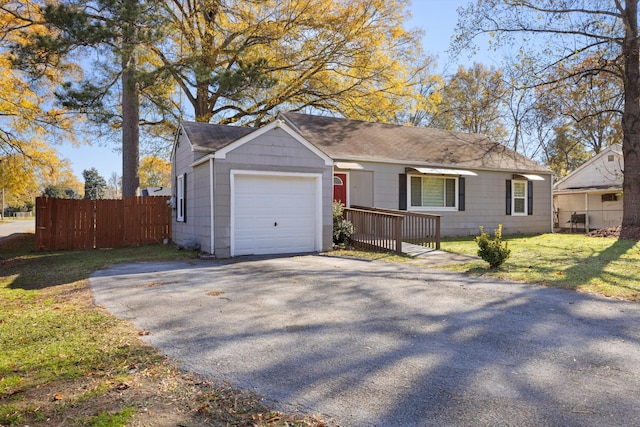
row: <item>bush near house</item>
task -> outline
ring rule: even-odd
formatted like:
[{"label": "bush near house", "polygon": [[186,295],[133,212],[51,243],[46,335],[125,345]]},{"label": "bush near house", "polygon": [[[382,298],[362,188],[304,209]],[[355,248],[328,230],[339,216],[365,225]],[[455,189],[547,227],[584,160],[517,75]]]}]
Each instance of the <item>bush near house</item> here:
[{"label": "bush near house", "polygon": [[344,218],[343,214],[344,212],[344,205],[341,203],[333,201],[333,244],[347,244],[349,243],[354,232],[354,227],[352,223]]},{"label": "bush near house", "polygon": [[488,262],[491,268],[496,268],[503,264],[508,258],[511,252],[508,248],[508,244],[502,241],[502,225],[500,224],[494,233],[494,239],[490,238],[488,233],[484,232],[484,227],[480,226],[480,235],[475,238],[475,240],[479,247],[478,254],[484,261]]}]

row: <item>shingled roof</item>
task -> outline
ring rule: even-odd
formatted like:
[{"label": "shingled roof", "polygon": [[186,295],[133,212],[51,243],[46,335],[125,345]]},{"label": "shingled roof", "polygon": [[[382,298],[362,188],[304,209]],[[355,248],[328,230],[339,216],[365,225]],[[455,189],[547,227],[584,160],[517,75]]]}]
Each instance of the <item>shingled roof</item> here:
[{"label": "shingled roof", "polygon": [[412,164],[426,164],[434,166],[453,166],[483,169],[503,169],[516,171],[549,172],[546,168],[535,162],[480,134],[472,134],[429,128],[385,124],[295,113],[281,113],[280,117],[311,143],[335,160],[350,160],[394,162]]},{"label": "shingled roof", "polygon": [[222,125],[198,122],[182,121],[181,126],[196,151],[210,151],[214,152],[255,131],[256,128]]},{"label": "shingled roof", "polygon": [[[449,131],[439,129],[386,124],[296,113],[282,113],[277,117],[286,123],[305,139],[334,160],[348,160],[402,163],[409,165],[451,166],[468,168],[528,172],[550,172],[545,167],[488,138],[484,135]],[[195,149],[214,152],[257,130],[253,128],[182,121],[181,125]]]}]

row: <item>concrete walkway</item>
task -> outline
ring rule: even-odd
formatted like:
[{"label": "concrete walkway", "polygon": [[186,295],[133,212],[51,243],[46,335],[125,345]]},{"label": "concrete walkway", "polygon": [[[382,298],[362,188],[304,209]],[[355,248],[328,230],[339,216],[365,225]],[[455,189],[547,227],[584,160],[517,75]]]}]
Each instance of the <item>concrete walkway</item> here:
[{"label": "concrete walkway", "polygon": [[444,251],[404,242],[403,241],[402,246],[404,254],[418,259],[424,263],[428,263],[430,265],[444,265],[470,262],[480,260],[479,257],[456,254]]}]

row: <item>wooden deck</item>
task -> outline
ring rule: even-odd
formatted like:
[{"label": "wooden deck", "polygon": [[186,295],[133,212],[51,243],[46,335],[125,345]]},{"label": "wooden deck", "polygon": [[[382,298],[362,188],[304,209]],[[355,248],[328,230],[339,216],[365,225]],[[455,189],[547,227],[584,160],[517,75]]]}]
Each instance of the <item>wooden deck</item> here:
[{"label": "wooden deck", "polygon": [[440,249],[440,216],[427,214],[387,209],[360,207],[344,208],[345,218],[353,223],[355,231],[352,237],[352,241],[356,247],[367,250],[380,251],[387,251],[399,253],[418,253],[422,251]]}]

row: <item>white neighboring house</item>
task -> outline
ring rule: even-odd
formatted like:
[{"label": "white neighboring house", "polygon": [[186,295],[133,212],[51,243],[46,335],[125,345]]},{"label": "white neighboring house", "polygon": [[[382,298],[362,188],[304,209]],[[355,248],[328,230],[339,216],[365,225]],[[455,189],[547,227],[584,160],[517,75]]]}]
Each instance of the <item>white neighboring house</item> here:
[{"label": "white neighboring house", "polygon": [[571,228],[571,214],[585,214],[585,224],[576,224],[575,226],[589,230],[618,226],[622,224],[622,212],[623,200],[622,189],[624,164],[621,144],[613,144],[605,149],[555,184],[553,194],[556,223],[557,228]]}]

